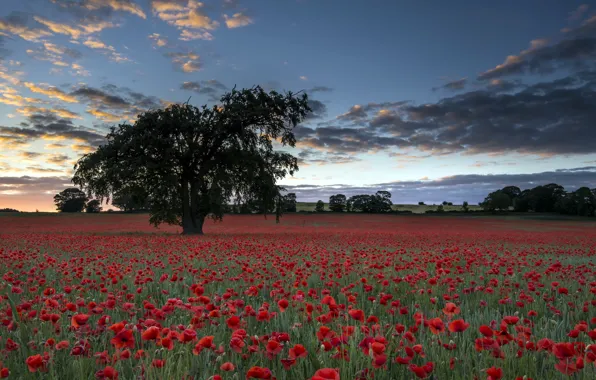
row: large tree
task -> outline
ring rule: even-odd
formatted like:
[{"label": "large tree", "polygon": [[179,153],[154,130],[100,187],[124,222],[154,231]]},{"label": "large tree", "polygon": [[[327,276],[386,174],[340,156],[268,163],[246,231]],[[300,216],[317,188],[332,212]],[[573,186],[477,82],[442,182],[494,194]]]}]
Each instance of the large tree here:
[{"label": "large tree", "polygon": [[82,212],[87,202],[88,198],[84,192],[77,188],[68,188],[54,196],[54,202],[58,211],[63,212]]},{"label": "large tree", "polygon": [[[109,198],[123,189],[143,189],[147,196],[151,223],[155,225],[163,223],[181,225],[185,234],[202,234],[205,217],[221,219],[227,202],[241,203],[245,200],[259,200],[261,210],[268,210],[280,202],[282,189],[276,181],[298,170],[297,159],[289,153],[274,150],[274,141],[283,146],[294,146],[296,140],[292,129],[311,112],[306,94],[267,92],[257,86],[249,89],[233,90],[222,97],[219,104],[212,107],[203,106],[199,108],[186,104],[175,104],[163,109],[148,111],[138,116],[134,125],[122,124],[112,128],[106,138],[108,143],[81,158],[75,167],[73,182],[100,199]],[[279,218],[282,207],[275,207]]]}]

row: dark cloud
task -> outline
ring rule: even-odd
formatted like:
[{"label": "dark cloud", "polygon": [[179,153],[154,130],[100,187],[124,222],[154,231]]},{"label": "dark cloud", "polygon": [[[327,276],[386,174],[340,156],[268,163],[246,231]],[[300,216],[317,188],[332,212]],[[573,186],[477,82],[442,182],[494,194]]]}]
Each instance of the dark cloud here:
[{"label": "dark cloud", "polygon": [[511,185],[526,189],[550,183],[556,183],[565,187],[569,192],[583,186],[595,188],[596,180],[596,166],[579,168],[563,169],[545,172],[524,174],[490,174],[486,175],[468,174],[450,176],[434,180],[400,181],[372,184],[363,186],[351,186],[342,184],[321,186],[308,184],[295,186],[284,186],[288,192],[295,192],[299,201],[315,201],[319,199],[328,199],[329,196],[340,193],[350,196],[358,194],[371,194],[379,190],[386,190],[392,192],[392,201],[397,204],[415,204],[420,201],[438,204],[446,200],[461,204],[464,200],[476,205],[490,192]]},{"label": "dark cloud", "polygon": [[69,94],[76,97],[82,101],[86,101],[99,104],[108,108],[122,109],[130,107],[131,104],[120,96],[108,94],[108,93],[99,89],[94,88],[86,86],[82,86]]},{"label": "dark cloud", "polygon": [[27,144],[34,140],[42,139],[51,140],[70,139],[81,142],[90,146],[97,147],[106,141],[104,135],[89,129],[75,126],[70,119],[61,118],[51,113],[30,114],[27,118],[26,128],[0,126],[0,143],[7,143],[7,145],[13,147]]},{"label": "dark cloud", "polygon": [[208,100],[215,102],[219,101],[224,92],[228,90],[227,86],[216,80],[212,79],[213,80],[195,81],[185,82],[181,84],[180,88],[184,90],[190,91],[207,96]]},{"label": "dark cloud", "polygon": [[535,74],[549,74],[561,69],[582,70],[593,68],[596,55],[596,17],[592,17],[575,28],[565,30],[563,38],[552,42],[544,39],[532,41],[529,48],[516,55],[511,55],[501,64],[480,74],[478,80],[484,81],[503,77],[530,73]]},{"label": "dark cloud", "polygon": [[443,89],[453,91],[459,91],[464,89],[466,85],[467,81],[467,78],[463,78],[461,79],[449,82],[439,87],[433,88],[433,91],[440,90],[438,89]]},{"label": "dark cloud", "polygon": [[309,148],[299,152],[297,156],[300,165],[314,165],[337,164],[351,163],[352,162],[360,161],[361,159],[353,155],[348,154],[340,152],[328,152],[326,153],[319,150]]},{"label": "dark cloud", "polygon": [[353,126],[329,125],[325,127],[297,129],[299,144],[326,150],[350,153],[399,148],[413,148],[435,154],[466,153],[470,154],[515,152],[542,155],[565,154],[569,155],[596,153],[596,145],[589,143],[596,140],[596,130],[593,126],[596,119],[596,71],[582,71],[564,78],[525,87],[515,82],[508,84],[509,89],[518,84],[522,89],[514,93],[507,93],[502,90],[484,90],[472,91],[445,98],[435,103],[416,105],[398,102],[380,104],[372,103],[365,106],[354,106],[346,113],[338,117],[339,121],[351,121]]},{"label": "dark cloud", "polygon": [[57,154],[49,157],[46,161],[47,163],[57,165],[64,165],[68,162],[72,160],[71,159],[68,155],[62,154]]},{"label": "dark cloud", "polygon": [[47,192],[59,192],[68,187],[73,187],[69,177],[56,176],[40,177],[22,176],[20,177],[0,177],[0,188],[4,191],[17,191],[24,195],[27,194],[41,194]]},{"label": "dark cloud", "polygon": [[370,112],[376,112],[383,109],[395,109],[400,107],[409,102],[407,101],[399,101],[395,102],[391,102],[377,103],[372,102],[364,105],[355,105],[350,108],[347,112],[338,116],[337,119],[341,121],[345,121],[357,123],[363,122],[368,116]]},{"label": "dark cloud", "polygon": [[332,88],[324,86],[316,86],[306,91],[308,93],[327,92],[332,92],[333,90]]},{"label": "dark cloud", "polygon": [[326,116],[327,114],[327,107],[323,102],[313,99],[309,99],[308,102],[309,107],[311,108],[311,112],[307,115],[305,119],[306,121],[310,121],[316,119],[320,119]]}]

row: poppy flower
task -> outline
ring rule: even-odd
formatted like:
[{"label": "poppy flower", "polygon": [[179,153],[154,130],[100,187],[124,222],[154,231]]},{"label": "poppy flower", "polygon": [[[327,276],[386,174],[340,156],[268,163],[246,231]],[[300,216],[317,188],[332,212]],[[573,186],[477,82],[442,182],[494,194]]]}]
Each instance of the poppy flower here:
[{"label": "poppy flower", "polygon": [[443,322],[440,318],[433,318],[429,320],[428,321],[428,326],[433,334],[437,335],[445,330],[445,326]]},{"label": "poppy flower", "polygon": [[348,311],[348,313],[352,319],[362,322],[364,322],[365,316],[363,310],[357,309],[352,309]]},{"label": "poppy flower", "polygon": [[83,326],[87,325],[88,319],[89,321],[90,316],[86,314],[77,314],[73,316],[71,320],[71,326],[76,329],[81,328],[79,327]]},{"label": "poppy flower", "polygon": [[444,308],[443,309],[443,313],[447,316],[451,317],[460,313],[461,309],[455,304],[451,302],[447,302]]},{"label": "poppy flower", "polygon": [[111,341],[112,345],[117,349],[129,348],[133,349],[135,344],[132,330],[122,329]]},{"label": "poppy flower", "polygon": [[462,332],[466,330],[471,325],[460,318],[449,323],[448,327],[449,331],[454,332]]},{"label": "poppy flower", "polygon": [[246,375],[246,379],[270,379],[272,378],[272,374],[270,369],[262,367],[261,367],[256,366],[252,367],[248,370]]},{"label": "poppy flower", "polygon": [[114,368],[110,366],[106,366],[105,368],[101,370],[96,373],[96,378],[101,380],[108,379],[113,379],[117,380],[118,378],[118,373]]},{"label": "poppy flower", "polygon": [[294,347],[290,348],[289,351],[289,355],[290,359],[302,358],[307,357],[308,353],[304,346],[301,344],[295,344]]},{"label": "poppy flower", "polygon": [[26,364],[30,372],[45,371],[46,367],[46,361],[42,355],[36,354],[38,355],[29,356],[26,360]]},{"label": "poppy flower", "polygon": [[488,376],[487,380],[498,380],[502,379],[503,375],[503,371],[501,368],[495,367],[494,366],[485,370]]},{"label": "poppy flower", "polygon": [[225,362],[220,366],[220,370],[228,372],[233,371],[234,371],[235,367],[231,362]]},{"label": "poppy flower", "polygon": [[156,326],[152,326],[142,332],[141,336],[142,340],[154,340],[158,338],[160,334],[160,328]]},{"label": "poppy flower", "polygon": [[313,376],[310,380],[340,380],[340,376],[338,371],[337,369],[327,368],[323,368],[318,370],[317,370]]}]

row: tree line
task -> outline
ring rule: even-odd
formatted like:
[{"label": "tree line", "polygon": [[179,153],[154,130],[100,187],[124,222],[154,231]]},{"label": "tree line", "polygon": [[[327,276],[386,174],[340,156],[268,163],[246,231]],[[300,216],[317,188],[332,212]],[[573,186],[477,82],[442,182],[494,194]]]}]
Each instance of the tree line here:
[{"label": "tree line", "polygon": [[498,211],[513,210],[517,212],[559,213],[567,215],[588,216],[595,216],[596,210],[596,188],[581,187],[574,191],[566,191],[563,186],[553,183],[537,186],[531,189],[522,190],[518,187],[514,186],[507,186],[499,190],[490,193],[480,204],[484,210],[493,212]]}]

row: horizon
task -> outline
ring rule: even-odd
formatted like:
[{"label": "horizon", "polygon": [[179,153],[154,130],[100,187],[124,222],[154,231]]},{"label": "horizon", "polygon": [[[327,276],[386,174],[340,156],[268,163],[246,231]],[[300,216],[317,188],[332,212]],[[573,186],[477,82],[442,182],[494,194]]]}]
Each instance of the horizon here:
[{"label": "horizon", "polygon": [[133,121],[139,112],[179,102],[214,105],[225,91],[256,85],[280,91],[306,91],[314,111],[295,131],[298,142],[295,148],[282,148],[300,158],[300,171],[280,182],[302,202],[328,201],[330,194],[367,194],[382,190],[391,191],[393,204],[439,203],[444,202],[479,204],[489,192],[511,185],[525,189],[554,182],[571,191],[583,186],[596,187],[596,145],[588,142],[596,140],[596,1],[548,4],[532,0],[516,6],[503,3],[486,5],[467,2],[398,4],[392,1],[376,1],[377,7],[354,1],[274,1],[114,0],[106,1],[4,0],[0,16],[0,208],[14,208],[23,211],[55,211],[53,195],[72,185],[69,180],[75,160],[99,146],[111,125]]}]

